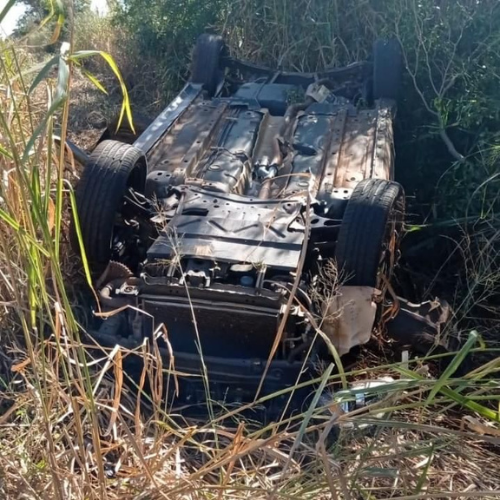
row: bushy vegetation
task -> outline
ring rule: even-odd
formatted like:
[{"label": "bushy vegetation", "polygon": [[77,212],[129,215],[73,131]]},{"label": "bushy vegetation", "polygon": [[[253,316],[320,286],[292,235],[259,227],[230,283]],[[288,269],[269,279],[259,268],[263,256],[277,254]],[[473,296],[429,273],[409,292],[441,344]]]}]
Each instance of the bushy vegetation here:
[{"label": "bushy vegetation", "polygon": [[[128,36],[132,46],[138,49],[137,73],[130,75],[133,99],[142,105],[166,103],[152,88],[168,90],[161,95],[168,98],[180,87],[188,72],[190,49],[198,33],[206,30],[224,34],[233,55],[282,69],[313,71],[324,67],[344,65],[370,56],[374,40],[381,37],[396,37],[403,48],[406,70],[396,126],[397,178],[405,187],[409,201],[408,218],[412,231],[404,243],[412,248],[403,267],[402,282],[409,279],[415,282],[415,299],[439,293],[454,303],[471,305],[461,309],[460,318],[475,318],[469,325],[494,332],[498,324],[492,318],[491,303],[498,303],[500,288],[498,261],[498,233],[500,138],[498,127],[500,116],[499,83],[500,71],[500,5],[494,0],[389,0],[335,1],[243,0],[234,1],[210,0],[197,9],[196,2],[126,0],[117,7],[109,21]],[[477,260],[476,255],[488,255],[487,260]]]},{"label": "bushy vegetation", "polygon": [[[81,1],[81,9],[64,9],[61,1],[52,0],[31,11],[15,38],[0,44],[0,495],[4,498],[307,498],[436,498],[440,497],[491,498],[498,495],[498,372],[500,364],[492,337],[468,332],[475,326],[484,334],[497,331],[499,322],[499,238],[498,209],[500,34],[500,6],[496,0],[306,0],[206,0],[127,0],[115,3],[109,18],[99,18]],[[67,149],[59,149],[55,132],[65,141],[73,108],[79,107],[81,79],[114,93],[111,101],[128,109],[128,94],[119,83],[128,83],[133,108],[159,109],[181,85],[188,72],[190,49],[198,33],[208,30],[225,34],[233,55],[288,69],[310,70],[347,63],[369,56],[373,41],[380,36],[397,36],[403,47],[407,69],[398,119],[398,174],[412,197],[407,254],[402,273],[429,295],[437,291],[453,299],[463,346],[443,373],[432,376],[432,357],[400,363],[385,360],[383,352],[365,352],[357,366],[343,376],[350,380],[392,375],[395,382],[366,392],[378,397],[365,408],[341,415],[336,404],[320,410],[321,402],[313,399],[295,419],[259,428],[240,417],[238,409],[228,413],[222,402],[215,419],[207,422],[186,421],[170,412],[162,396],[163,368],[152,344],[135,353],[118,347],[110,351],[97,349],[84,334],[87,308],[78,305],[74,261],[67,246],[66,231],[78,169]],[[141,377],[131,379],[123,369],[124,362],[135,355],[146,361]],[[466,355],[473,353],[480,359],[469,372],[458,376],[457,370]],[[343,378],[327,369],[319,385],[328,386]],[[110,113],[108,97],[103,95],[103,110]],[[333,428],[338,439],[329,440]]]},{"label": "bushy vegetation", "polygon": [[404,50],[407,73],[399,111],[398,171],[405,184],[418,199],[414,207],[424,219],[430,216],[445,220],[467,216],[472,219],[485,217],[496,202],[497,180],[494,176],[498,162],[498,123],[500,108],[497,89],[499,81],[500,8],[495,0],[468,0],[436,2],[432,0],[363,0],[358,2],[313,0],[309,1],[225,0],[194,1],[127,0],[115,4],[110,17],[102,20],[88,11],[78,17],[75,41],[77,48],[99,47],[112,53],[125,75],[135,101],[142,106],[163,105],[182,84],[188,75],[190,52],[197,35],[205,30],[224,34],[233,55],[276,67],[293,70],[315,70],[329,66],[339,66],[369,57],[373,41],[380,37],[398,37]]},{"label": "bushy vegetation", "polygon": [[[166,82],[169,89],[178,87],[187,74],[190,48],[199,33],[208,30],[224,34],[234,55],[280,68],[294,70],[316,70],[327,66],[342,65],[369,57],[374,39],[397,36],[403,47],[408,70],[400,110],[400,121],[403,144],[399,152],[406,179],[418,190],[419,202],[425,202],[440,218],[465,216],[464,198],[471,200],[469,216],[484,215],[497,189],[491,179],[487,191],[477,188],[496,171],[498,151],[498,123],[500,108],[497,91],[500,65],[499,47],[500,43],[500,7],[495,0],[468,0],[436,2],[432,0],[367,0],[352,2],[345,0],[326,1],[250,0],[193,2],[126,0],[113,17],[114,22],[129,35],[142,57],[149,57],[159,66],[157,75],[160,85]],[[439,180],[443,188],[435,198],[434,188]]]}]

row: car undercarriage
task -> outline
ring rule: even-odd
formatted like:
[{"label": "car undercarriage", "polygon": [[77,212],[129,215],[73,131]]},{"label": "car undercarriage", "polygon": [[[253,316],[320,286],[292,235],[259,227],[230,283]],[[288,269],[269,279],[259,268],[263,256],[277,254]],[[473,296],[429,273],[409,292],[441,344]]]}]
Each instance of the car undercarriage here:
[{"label": "car undercarriage", "polygon": [[75,250],[84,252],[96,276],[95,285],[103,311],[121,311],[102,321],[92,334],[104,345],[134,347],[154,337],[165,360],[175,359],[176,370],[187,375],[177,397],[184,402],[199,403],[208,397],[201,377],[207,375],[213,400],[249,401],[256,396],[257,388],[265,395],[295,384],[302,377],[317,376],[319,367],[337,354],[342,356],[370,340],[374,327],[402,345],[431,348],[447,321],[448,307],[441,302],[413,305],[396,296],[390,284],[398,258],[398,244],[404,229],[404,190],[394,179],[393,123],[401,68],[399,46],[392,41],[376,43],[372,60],[317,74],[285,73],[230,59],[221,37],[202,35],[195,48],[191,79],[173,102],[153,121],[130,132],[109,128],[88,160],[76,190],[79,225],[72,231]]}]

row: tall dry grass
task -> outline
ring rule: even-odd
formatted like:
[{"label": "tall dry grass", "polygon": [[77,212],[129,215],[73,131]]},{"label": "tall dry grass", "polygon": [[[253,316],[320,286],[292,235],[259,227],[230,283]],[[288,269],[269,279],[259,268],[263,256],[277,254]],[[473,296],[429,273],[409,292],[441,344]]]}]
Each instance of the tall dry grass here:
[{"label": "tall dry grass", "polygon": [[[216,413],[212,420],[188,420],[171,409],[171,401],[163,395],[165,369],[152,342],[132,352],[119,346],[105,350],[94,344],[74,315],[78,308],[65,272],[68,264],[65,229],[73,202],[71,183],[77,170],[67,149],[56,147],[55,130],[66,136],[75,66],[84,58],[100,54],[75,52],[70,42],[49,65],[36,65],[17,44],[8,40],[0,46],[0,308],[1,362],[0,423],[0,498],[112,499],[259,498],[398,498],[492,498],[498,496],[499,402],[500,392],[496,378],[500,364],[494,350],[492,360],[463,375],[456,371],[468,354],[486,350],[474,332],[440,375],[433,371],[434,357],[392,364],[366,350],[356,367],[344,375],[349,381],[391,376],[394,381],[377,388],[336,392],[339,379],[331,365],[311,387],[311,400],[306,402],[302,414],[284,418],[279,422],[260,425],[242,416],[242,408],[228,408],[224,402],[212,402]],[[361,390],[368,398],[368,406],[343,413],[339,401],[354,401]],[[128,360],[139,357],[145,365],[138,377],[131,377],[124,368]],[[319,387],[332,394],[328,399],[320,398]]]},{"label": "tall dry grass", "polygon": [[229,4],[218,29],[224,33],[235,56],[288,70],[303,71],[315,71],[334,66],[340,66],[365,59],[370,54],[372,42],[379,32],[377,7],[367,0],[349,2],[342,0],[335,0],[326,5],[322,0],[298,1],[276,0],[271,2],[259,0],[237,0]]}]

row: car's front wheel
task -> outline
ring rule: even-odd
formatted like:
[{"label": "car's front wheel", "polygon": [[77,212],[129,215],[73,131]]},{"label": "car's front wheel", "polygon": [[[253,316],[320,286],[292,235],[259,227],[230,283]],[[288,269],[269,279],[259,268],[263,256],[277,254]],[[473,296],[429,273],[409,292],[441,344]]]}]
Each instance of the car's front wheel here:
[{"label": "car's front wheel", "polygon": [[82,237],[78,239],[75,222],[72,229],[72,246],[76,252],[80,254],[80,242],[84,245],[86,257],[93,271],[100,272],[104,269],[111,259],[127,261],[139,258],[141,244],[140,239],[141,215],[147,220],[147,201],[143,196],[146,177],[146,160],[142,151],[130,145],[115,141],[109,140],[100,143],[92,153],[76,188],[77,217]]}]

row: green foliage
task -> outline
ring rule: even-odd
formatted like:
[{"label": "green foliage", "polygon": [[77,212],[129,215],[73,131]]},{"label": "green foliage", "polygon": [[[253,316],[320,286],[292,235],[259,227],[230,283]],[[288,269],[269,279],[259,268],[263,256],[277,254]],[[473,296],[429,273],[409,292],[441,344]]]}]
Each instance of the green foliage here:
[{"label": "green foliage", "polygon": [[211,0],[203,3],[196,0],[175,0],[166,2],[162,0],[126,0],[115,7],[114,21],[121,29],[126,30],[130,37],[130,45],[135,47],[143,62],[149,59],[156,67],[156,75],[160,76],[156,83],[160,85],[168,92],[178,87],[188,75],[188,67],[189,55],[197,36],[216,23],[224,11],[225,0]]},{"label": "green foliage", "polygon": [[72,9],[74,14],[79,14],[90,10],[91,0],[74,0],[65,4],[60,0],[22,0],[17,3],[23,4],[26,8],[25,12],[18,21],[14,36],[18,38],[32,34],[34,30],[42,25],[46,22],[53,23],[57,23],[59,14],[63,14],[65,10]]},{"label": "green foliage", "polygon": [[291,70],[313,71],[327,66],[342,65],[364,58],[369,54],[374,37],[373,26],[375,13],[371,8],[368,0],[353,2],[338,0],[327,2],[323,0],[298,1],[278,0],[271,2],[266,0],[246,0],[237,2],[227,2],[226,14],[220,24],[221,30],[226,34],[232,50],[235,55],[273,66]]},{"label": "green foliage", "polygon": [[[500,4],[495,0],[447,0],[437,3],[433,0],[363,0],[356,2],[348,0],[301,0],[293,2],[286,0],[208,0],[204,2],[171,0],[125,0],[114,8],[113,22],[127,34],[141,61],[155,67],[153,73],[156,83],[170,95],[187,76],[191,49],[197,35],[209,29],[224,34],[233,55],[283,69],[313,71],[327,66],[347,64],[370,56],[373,41],[380,37],[398,37],[404,50],[407,69],[403,96],[400,106],[398,137],[398,171],[408,190],[418,198],[414,209],[426,218],[431,213],[441,218],[464,216],[464,199],[469,200],[478,186],[498,168],[497,158],[486,153],[498,150],[497,124],[500,117],[500,99],[498,95],[500,72]],[[479,200],[473,202],[475,214],[484,213],[485,197],[473,195]]]}]

